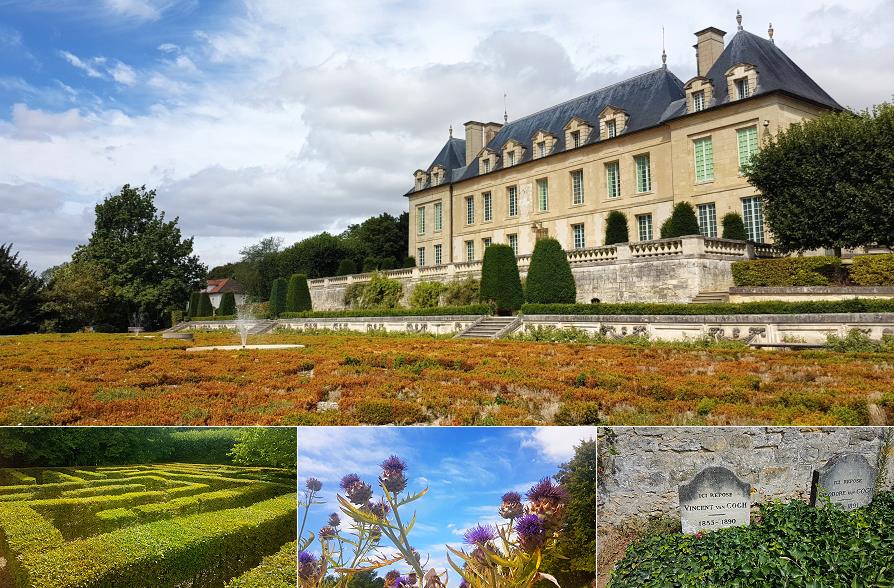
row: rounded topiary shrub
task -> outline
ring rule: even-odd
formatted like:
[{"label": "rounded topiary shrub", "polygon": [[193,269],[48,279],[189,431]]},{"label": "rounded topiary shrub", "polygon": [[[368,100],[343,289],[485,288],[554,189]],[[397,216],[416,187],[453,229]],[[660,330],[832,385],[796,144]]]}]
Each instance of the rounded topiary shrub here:
[{"label": "rounded topiary shrub", "polygon": [[276,278],[272,284],[268,309],[270,318],[275,318],[286,310],[286,302],[288,283],[285,278]]},{"label": "rounded topiary shrub", "polygon": [[349,275],[357,273],[357,267],[353,260],[349,259],[343,259],[340,263],[337,270],[337,275],[340,276]]},{"label": "rounded topiary shrub", "polygon": [[501,244],[493,244],[486,248],[482,265],[482,274],[479,295],[481,302],[494,305],[499,313],[507,314],[519,309],[524,302],[524,298],[515,254],[509,245]]},{"label": "rounded topiary shrub", "polygon": [[198,316],[197,312],[200,298],[201,294],[198,292],[191,292],[189,302],[187,310],[187,317],[190,318]]},{"label": "rounded topiary shrub", "polygon": [[220,304],[216,313],[221,316],[230,316],[236,314],[235,294],[232,292],[227,292],[222,295]]},{"label": "rounded topiary shrub", "polygon": [[286,312],[299,312],[312,310],[312,304],[308,285],[306,275],[302,274],[293,274],[290,279],[288,284],[286,302]]},{"label": "rounded topiary shrub", "polygon": [[748,240],[747,232],[741,215],[735,212],[730,212],[725,215],[722,220],[722,238],[726,239],[741,240]]},{"label": "rounded topiary shrub", "polygon": [[538,240],[533,251],[527,276],[526,289],[526,298],[528,303],[574,303],[576,299],[576,286],[570,266],[565,253],[558,241],[550,238]]},{"label": "rounded topiary shrub", "polygon": [[685,236],[700,234],[700,229],[694,207],[688,202],[680,202],[674,206],[671,216],[662,224],[660,233],[662,238],[675,238]]},{"label": "rounded topiary shrub", "polygon": [[213,315],[213,307],[211,303],[209,293],[200,293],[199,299],[197,307],[195,316],[202,317],[209,317]]},{"label": "rounded topiary shrub", "polygon": [[405,258],[403,262],[403,267],[406,268],[411,268],[416,267],[416,260],[414,256],[410,256],[406,258]]},{"label": "rounded topiary shrub", "polygon": [[610,245],[629,242],[629,233],[627,217],[625,214],[619,211],[611,211],[607,217],[606,222],[605,245]]}]

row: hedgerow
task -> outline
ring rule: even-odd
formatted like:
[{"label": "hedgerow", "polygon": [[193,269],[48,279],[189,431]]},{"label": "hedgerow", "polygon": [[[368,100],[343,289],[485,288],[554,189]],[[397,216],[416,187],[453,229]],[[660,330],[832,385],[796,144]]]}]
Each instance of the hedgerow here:
[{"label": "hedgerow", "polygon": [[882,492],[869,506],[846,512],[832,505],[816,509],[799,500],[784,504],[777,502],[761,505],[757,524],[728,528],[700,535],[658,534],[645,537],[630,545],[623,560],[613,570],[609,588],[643,588],[673,586],[688,586],[754,588],[769,586],[890,586],[894,580],[894,492]]},{"label": "hedgerow", "polygon": [[882,254],[878,255],[857,256],[853,259],[850,269],[850,279],[856,284],[862,286],[894,286],[894,254]]},{"label": "hedgerow", "polygon": [[520,311],[527,315],[701,315],[794,314],[863,313],[881,313],[894,312],[894,299],[873,299],[855,298],[850,300],[834,301],[805,301],[799,302],[769,301],[737,303],[688,304],[684,303],[611,303],[587,304],[525,304]]},{"label": "hedgerow", "polygon": [[259,565],[227,583],[225,588],[294,588],[297,583],[297,542],[293,541],[285,545],[275,554],[265,557]]},{"label": "hedgerow", "polygon": [[809,257],[786,257],[766,259],[735,261],[731,266],[734,283],[740,287],[787,287],[810,286],[825,286],[843,281],[841,261],[838,257],[822,256],[813,256]]},{"label": "hedgerow", "polygon": [[279,317],[284,319],[295,318],[339,318],[362,317],[385,317],[408,316],[451,316],[474,315],[482,315],[491,313],[491,307],[481,304],[464,306],[449,306],[422,308],[391,308],[357,309],[333,311],[314,311],[295,313],[284,313]]},{"label": "hedgerow", "polygon": [[65,543],[61,532],[49,521],[29,506],[22,504],[0,504],[0,554],[11,568],[9,573],[16,586],[27,586],[27,571],[22,567],[25,557],[60,547]]}]

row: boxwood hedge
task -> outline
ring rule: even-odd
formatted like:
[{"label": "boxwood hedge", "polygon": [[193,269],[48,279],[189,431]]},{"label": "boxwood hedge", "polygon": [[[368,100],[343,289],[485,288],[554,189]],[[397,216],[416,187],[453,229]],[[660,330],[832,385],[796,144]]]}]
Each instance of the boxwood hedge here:
[{"label": "boxwood hedge", "polygon": [[814,508],[799,500],[785,504],[777,502],[761,506],[759,521],[750,526],[728,528],[700,535],[658,534],[644,537],[629,546],[623,559],[612,572],[609,588],[637,588],[691,586],[705,587],[762,588],[767,586],[820,588],[830,587],[891,586],[894,581],[894,492],[882,492],[869,506],[846,512],[834,506]]},{"label": "boxwood hedge", "polygon": [[784,257],[780,258],[736,261],[731,267],[734,282],[737,287],[786,287],[809,286],[825,286],[839,282],[843,279],[841,260],[837,257],[825,256],[813,256],[809,257]]},{"label": "boxwood hedge", "polygon": [[853,259],[850,269],[850,279],[856,284],[862,286],[894,286],[894,254],[881,254],[877,255],[858,256]]},{"label": "boxwood hedge", "polygon": [[30,507],[22,504],[0,504],[0,554],[7,562],[7,576],[11,578],[14,586],[27,586],[27,571],[22,567],[25,557],[62,546],[64,542],[62,534],[52,523]]},{"label": "boxwood hedge", "polygon": [[894,299],[868,299],[857,298],[843,301],[806,301],[800,302],[768,301],[741,303],[722,303],[706,304],[670,303],[666,304],[652,303],[546,304],[527,304],[522,307],[522,313],[528,315],[715,315],[755,314],[862,313],[879,313],[894,312]]},{"label": "boxwood hedge", "polygon": [[280,551],[263,559],[259,566],[234,579],[226,584],[226,588],[294,588],[297,583],[297,542],[293,541],[284,545]]}]

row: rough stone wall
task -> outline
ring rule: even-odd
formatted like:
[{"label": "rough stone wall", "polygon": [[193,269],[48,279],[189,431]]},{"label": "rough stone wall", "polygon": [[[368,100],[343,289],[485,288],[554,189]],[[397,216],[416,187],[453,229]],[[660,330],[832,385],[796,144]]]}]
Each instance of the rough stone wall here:
[{"label": "rough stone wall", "polygon": [[600,463],[598,507],[599,525],[617,525],[634,520],[663,515],[678,516],[678,486],[689,480],[705,466],[718,465],[731,469],[742,479],[752,484],[752,503],[756,505],[769,500],[808,500],[812,473],[837,453],[854,452],[862,454],[873,464],[884,463],[880,488],[890,489],[894,483],[894,428],[832,427],[824,428],[772,427],[602,427],[599,436]]}]

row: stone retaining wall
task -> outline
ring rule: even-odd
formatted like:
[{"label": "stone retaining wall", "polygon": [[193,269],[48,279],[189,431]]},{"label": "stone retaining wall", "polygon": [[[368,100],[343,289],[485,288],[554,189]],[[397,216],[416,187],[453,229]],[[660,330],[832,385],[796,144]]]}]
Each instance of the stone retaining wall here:
[{"label": "stone retaining wall", "polygon": [[729,287],[729,301],[735,303],[769,301],[789,301],[793,302],[810,301],[832,301],[847,300],[855,298],[882,299],[889,299],[894,298],[894,287],[888,286],[813,286],[809,287]]},{"label": "stone retaining wall", "polygon": [[619,525],[639,519],[662,515],[678,516],[678,487],[707,466],[716,465],[727,467],[753,486],[752,504],[758,504],[770,500],[808,500],[812,471],[823,466],[828,459],[841,452],[855,452],[864,455],[871,464],[883,464],[883,475],[878,487],[889,490],[894,484],[894,431],[890,428],[839,427],[817,428],[773,427],[601,427],[598,440],[600,461],[598,503],[599,525]]}]

